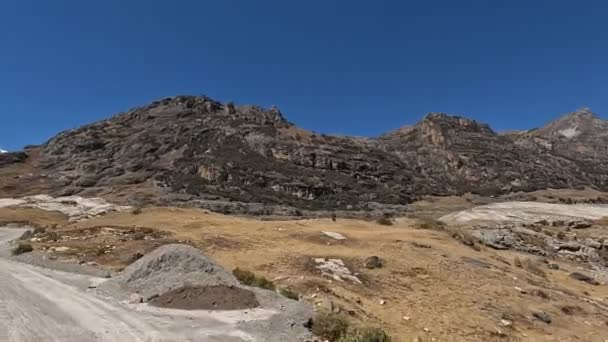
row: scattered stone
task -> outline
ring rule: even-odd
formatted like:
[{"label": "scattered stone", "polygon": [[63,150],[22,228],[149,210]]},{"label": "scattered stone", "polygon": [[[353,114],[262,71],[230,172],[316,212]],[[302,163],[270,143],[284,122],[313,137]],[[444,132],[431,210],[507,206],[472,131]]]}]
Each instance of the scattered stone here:
[{"label": "scattered stone", "polygon": [[328,237],[332,238],[336,240],[346,240],[346,237],[343,235],[339,233],[327,231],[323,231],[322,234]]},{"label": "scattered stone", "polygon": [[570,222],[569,225],[572,229],[584,229],[592,227],[592,225],[593,225],[591,221],[578,221],[576,222]]},{"label": "scattered stone", "polygon": [[569,275],[572,277],[572,278],[580,281],[585,282],[592,285],[599,285],[600,283],[592,277],[578,272],[574,272]]},{"label": "scattered stone", "polygon": [[383,267],[384,262],[383,261],[382,259],[377,256],[371,256],[365,260],[365,267],[369,269],[374,269]]},{"label": "scattered stone", "polygon": [[407,316],[403,316],[403,320],[406,321],[410,321],[411,319],[411,318]]},{"label": "scattered stone", "polygon": [[528,292],[523,289],[519,287],[514,287],[514,289],[523,294],[528,294],[526,293]]},{"label": "scattered stone", "polygon": [[413,241],[412,243],[411,241],[411,245],[417,248],[419,248],[430,249],[431,247],[430,245],[416,242],[417,241]]},{"label": "scattered stone", "polygon": [[551,318],[547,313],[543,312],[533,312],[532,315],[539,320],[547,324],[551,324],[552,323],[552,319]]},{"label": "scattered stone", "polygon": [[558,264],[550,263],[548,266],[549,269],[555,270],[559,270],[560,268]]},{"label": "scattered stone", "polygon": [[358,284],[362,284],[361,280],[354,275],[345,265],[341,259],[332,259],[316,258],[315,260],[316,268],[321,271],[321,275],[330,277],[338,281],[343,281],[347,280]]},{"label": "scattered stone", "polygon": [[385,305],[386,303],[386,301],[382,299],[380,299],[379,302],[380,305]]}]

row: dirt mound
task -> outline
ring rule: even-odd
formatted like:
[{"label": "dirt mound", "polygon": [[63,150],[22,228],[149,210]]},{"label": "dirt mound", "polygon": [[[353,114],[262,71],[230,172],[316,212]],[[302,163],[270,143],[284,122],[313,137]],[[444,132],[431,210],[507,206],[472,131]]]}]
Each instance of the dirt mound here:
[{"label": "dirt mound", "polygon": [[232,286],[239,285],[235,278],[214,262],[202,254],[200,250],[187,245],[175,244],[169,244],[158,248],[127,267],[122,274],[112,280],[141,294],[146,298],[155,295],[160,295],[170,291],[185,287]]},{"label": "dirt mound", "polygon": [[260,306],[254,293],[250,291],[234,286],[216,285],[218,286],[194,287],[184,287],[165,293],[158,297],[150,301],[151,304],[159,307],[186,310],[237,310],[254,308]]}]

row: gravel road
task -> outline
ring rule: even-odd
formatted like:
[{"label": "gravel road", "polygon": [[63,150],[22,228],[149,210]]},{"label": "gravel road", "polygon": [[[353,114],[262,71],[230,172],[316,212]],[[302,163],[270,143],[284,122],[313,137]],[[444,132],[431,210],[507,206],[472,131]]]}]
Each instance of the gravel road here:
[{"label": "gravel road", "polygon": [[87,288],[90,283],[103,281],[103,279],[77,274],[51,270],[14,261],[8,255],[8,242],[22,235],[22,229],[0,228],[0,311],[0,341],[30,342],[39,341],[85,342],[94,341],[219,341],[227,342],[248,341],[268,341],[268,332],[261,332],[251,327],[270,319],[277,312],[267,309],[259,309],[231,311],[185,311],[155,308],[146,304],[130,304],[102,296]]}]

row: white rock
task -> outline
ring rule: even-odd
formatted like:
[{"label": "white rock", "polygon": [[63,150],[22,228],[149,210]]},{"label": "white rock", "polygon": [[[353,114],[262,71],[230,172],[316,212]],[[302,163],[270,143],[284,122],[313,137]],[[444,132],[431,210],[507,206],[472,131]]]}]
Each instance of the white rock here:
[{"label": "white rock", "polygon": [[346,237],[339,233],[327,231],[323,231],[322,234],[331,238],[338,240],[346,240]]},{"label": "white rock", "polygon": [[134,293],[130,295],[128,302],[131,304],[138,304],[143,303],[143,297],[140,295],[136,293]]},{"label": "white rock", "polygon": [[346,279],[347,280],[358,284],[362,284],[359,278],[352,274],[352,272],[345,266],[344,262],[340,259],[332,259],[316,258],[315,261],[317,270],[320,270],[322,275],[342,282]]}]

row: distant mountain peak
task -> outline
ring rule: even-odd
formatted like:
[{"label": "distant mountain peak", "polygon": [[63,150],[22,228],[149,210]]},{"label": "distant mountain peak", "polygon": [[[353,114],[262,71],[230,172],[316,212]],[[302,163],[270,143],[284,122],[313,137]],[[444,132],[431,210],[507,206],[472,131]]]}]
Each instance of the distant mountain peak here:
[{"label": "distant mountain peak", "polygon": [[416,126],[422,127],[460,132],[480,133],[493,135],[496,133],[487,124],[481,123],[474,120],[459,116],[449,115],[444,113],[432,112],[426,115]]}]

